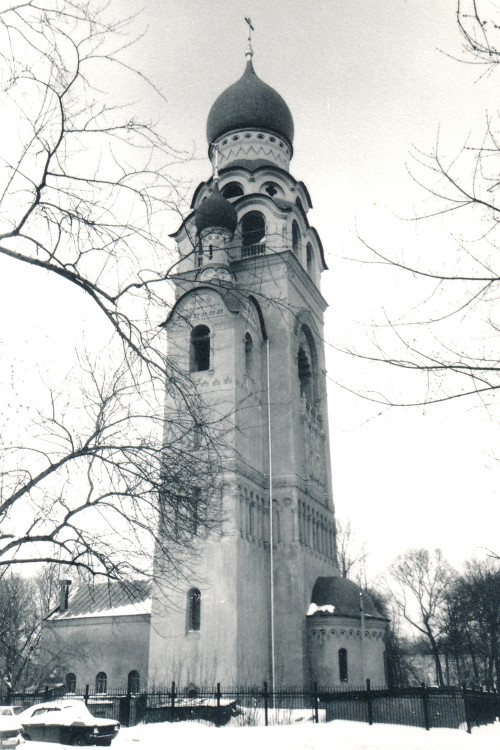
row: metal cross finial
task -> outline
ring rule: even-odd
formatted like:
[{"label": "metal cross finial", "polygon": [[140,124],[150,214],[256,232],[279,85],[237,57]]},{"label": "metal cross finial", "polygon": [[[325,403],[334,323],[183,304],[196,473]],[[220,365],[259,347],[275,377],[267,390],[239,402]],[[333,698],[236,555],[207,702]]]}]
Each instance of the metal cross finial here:
[{"label": "metal cross finial", "polygon": [[248,44],[246,52],[246,56],[249,61],[253,56],[253,51],[251,42],[252,40],[251,35],[254,30],[250,17],[245,17],[245,20],[248,25]]}]

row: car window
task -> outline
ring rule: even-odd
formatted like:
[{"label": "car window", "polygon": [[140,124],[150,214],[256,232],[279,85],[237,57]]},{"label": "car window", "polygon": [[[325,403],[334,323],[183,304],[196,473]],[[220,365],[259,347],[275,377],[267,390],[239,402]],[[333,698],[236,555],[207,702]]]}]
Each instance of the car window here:
[{"label": "car window", "polygon": [[43,707],[45,708],[40,708],[36,710],[32,713],[32,716],[38,716],[47,713],[51,712],[60,711],[61,710],[57,707]]},{"label": "car window", "polygon": [[9,707],[1,707],[0,710],[0,715],[5,716],[10,716],[14,715],[13,709]]}]

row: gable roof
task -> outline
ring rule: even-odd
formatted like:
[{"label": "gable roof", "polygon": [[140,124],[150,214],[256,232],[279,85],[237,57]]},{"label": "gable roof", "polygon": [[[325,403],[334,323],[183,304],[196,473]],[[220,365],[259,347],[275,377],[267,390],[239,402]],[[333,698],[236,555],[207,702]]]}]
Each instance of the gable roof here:
[{"label": "gable roof", "polygon": [[149,615],[151,611],[151,581],[136,580],[125,582],[112,581],[101,583],[80,584],[70,591],[67,610],[61,611],[59,607],[45,619],[52,621],[67,620],[78,618],[93,617],[111,617],[137,615]]}]

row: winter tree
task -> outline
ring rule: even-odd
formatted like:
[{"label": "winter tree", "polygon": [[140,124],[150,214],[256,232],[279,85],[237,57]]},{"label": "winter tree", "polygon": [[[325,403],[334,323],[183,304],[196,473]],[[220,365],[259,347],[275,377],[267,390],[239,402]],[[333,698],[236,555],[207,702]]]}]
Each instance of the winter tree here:
[{"label": "winter tree", "polygon": [[[182,210],[182,198],[171,169],[182,157],[170,147],[165,136],[124,94],[138,80],[159,107],[161,93],[130,65],[126,52],[134,41],[132,16],[124,18],[109,4],[91,0],[76,3],[71,0],[7,0],[0,9],[0,93],[4,136],[0,144],[0,259],[37,270],[40,286],[55,278],[72,291],[76,308],[83,299],[100,314],[107,342],[97,351],[82,351],[67,380],[56,383],[33,403],[17,372],[8,386],[11,394],[0,428],[0,572],[31,562],[54,562],[116,578],[145,573],[155,544],[174,565],[191,541],[192,476],[196,474],[201,499],[197,504],[198,525],[211,526],[211,499],[217,488],[220,443],[217,425],[209,425],[193,382],[165,355],[161,325],[168,313],[169,279],[177,261],[162,231],[168,213]],[[166,420],[163,405],[165,388],[185,405],[177,419]],[[192,431],[196,424],[198,450],[192,451]],[[161,535],[157,533],[160,511],[162,516]],[[185,527],[179,534],[179,518]],[[65,317],[74,311],[60,310]]]},{"label": "winter tree", "polygon": [[454,572],[444,558],[440,549],[430,552],[424,549],[412,549],[397,558],[390,567],[390,578],[388,585],[401,616],[427,640],[434,662],[438,687],[444,686],[444,676],[441,662],[440,643],[443,631],[443,615],[448,591],[454,578]]}]

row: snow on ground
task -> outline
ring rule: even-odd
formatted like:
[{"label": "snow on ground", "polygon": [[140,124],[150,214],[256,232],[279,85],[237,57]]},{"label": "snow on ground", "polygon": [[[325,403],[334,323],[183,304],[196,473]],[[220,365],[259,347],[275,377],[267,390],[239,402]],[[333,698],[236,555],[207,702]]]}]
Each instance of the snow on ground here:
[{"label": "snow on ground", "polygon": [[380,724],[371,726],[357,722],[337,721],[324,724],[260,727],[226,727],[218,728],[193,722],[152,724],[121,730],[119,735],[113,743],[113,750],[166,750],[166,748],[201,747],[217,750],[264,750],[274,750],[284,748],[288,750],[322,750],[337,748],[344,750],[423,750],[500,750],[500,723],[473,729],[470,735],[464,730],[448,729],[433,729],[428,732],[424,729],[402,726]]},{"label": "snow on ground", "polygon": [[[191,748],[201,747],[213,750],[267,750],[334,750],[340,748],[344,750],[500,750],[500,723],[472,729],[470,736],[464,729],[433,729],[429,731],[412,727],[379,724],[371,726],[359,722],[335,721],[327,724],[319,724],[261,727],[226,727],[218,728],[195,722],[166,723],[143,725],[131,728],[121,728],[119,736],[112,742],[112,750],[169,750],[186,747]],[[23,750],[56,750],[67,746],[37,742],[29,742],[22,746]]]}]

